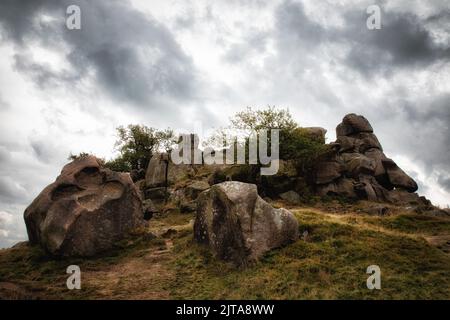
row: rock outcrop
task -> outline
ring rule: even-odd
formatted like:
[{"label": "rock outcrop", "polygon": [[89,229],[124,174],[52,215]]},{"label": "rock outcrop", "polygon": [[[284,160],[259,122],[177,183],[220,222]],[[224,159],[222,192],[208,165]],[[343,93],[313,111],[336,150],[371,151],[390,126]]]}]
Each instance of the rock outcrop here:
[{"label": "rock outcrop", "polygon": [[418,189],[417,183],[401,169],[397,165],[394,161],[386,157],[369,121],[362,116],[354,114],[348,114],[343,119],[342,123],[337,126],[336,130],[337,140],[333,145],[336,151],[331,154],[327,160],[320,163],[316,166],[315,179],[316,189],[320,195],[332,194],[377,201],[396,201],[395,197],[391,196],[391,190],[398,189],[413,193]]},{"label": "rock outcrop", "polygon": [[54,183],[46,187],[25,211],[24,217],[30,242],[34,244],[39,244],[52,255],[69,256],[92,256],[100,252],[111,248],[116,241],[121,239],[130,231],[144,224],[141,197],[129,174],[115,172],[102,167],[101,162],[93,156],[87,156],[74,161],[66,165]]},{"label": "rock outcrop", "polygon": [[145,177],[146,185],[147,188],[153,188],[164,187],[168,185],[168,169],[170,160],[168,154],[162,154],[156,153],[158,154],[154,154],[149,162]]},{"label": "rock outcrop", "polygon": [[325,143],[325,138],[327,131],[327,130],[321,127],[303,127],[305,128],[300,128],[300,130],[303,130],[308,136],[314,140],[319,141],[317,142]]},{"label": "rock outcrop", "polygon": [[258,195],[256,185],[231,181],[214,185],[200,195],[197,201],[197,214],[194,226],[194,236],[198,242],[208,245],[215,256],[221,259],[232,262],[236,265],[242,266],[261,257],[266,252],[294,241],[298,239],[298,223],[292,213],[285,209],[275,209],[266,202]]},{"label": "rock outcrop", "polygon": [[158,153],[153,155],[149,163],[145,176],[144,197],[147,199],[151,199],[157,202],[163,200],[167,200],[170,190],[167,189],[181,181],[186,180],[190,177],[195,175],[195,171],[194,166],[187,164],[181,164],[177,165],[172,162],[168,153]]}]

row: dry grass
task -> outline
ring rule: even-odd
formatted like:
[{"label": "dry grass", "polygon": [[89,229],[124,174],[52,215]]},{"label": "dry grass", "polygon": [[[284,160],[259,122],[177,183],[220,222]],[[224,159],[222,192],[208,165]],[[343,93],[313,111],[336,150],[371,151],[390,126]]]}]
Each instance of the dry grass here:
[{"label": "dry grass", "polygon": [[[450,256],[446,250],[450,232],[450,219],[402,213],[386,217],[376,217],[352,213],[347,205],[345,213],[332,214],[320,208],[291,208],[300,223],[300,232],[306,236],[292,245],[270,252],[259,262],[244,270],[239,270],[226,263],[218,261],[203,247],[196,244],[192,238],[192,216],[173,212],[165,217],[151,221],[149,229],[119,243],[116,248],[101,256],[89,260],[77,259],[51,260],[39,248],[22,247],[0,251],[0,294],[2,286],[16,286],[20,294],[40,298],[73,299],[450,299]],[[82,290],[67,291],[65,284],[67,277],[65,270],[69,264],[78,264],[82,271]],[[366,267],[373,264],[379,265],[382,272],[382,290],[371,291],[366,288]],[[155,239],[149,236],[150,232],[160,236]]]}]

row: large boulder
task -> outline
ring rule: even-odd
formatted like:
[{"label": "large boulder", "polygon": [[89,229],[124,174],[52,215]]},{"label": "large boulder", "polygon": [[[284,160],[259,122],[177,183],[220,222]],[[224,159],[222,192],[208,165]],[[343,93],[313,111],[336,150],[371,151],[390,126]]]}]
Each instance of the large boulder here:
[{"label": "large boulder", "polygon": [[336,137],[342,136],[346,136],[358,133],[364,132],[373,133],[373,129],[368,120],[364,117],[360,115],[352,114],[347,114],[343,119],[342,123],[337,126],[336,131]]},{"label": "large boulder", "polygon": [[403,189],[407,191],[412,193],[418,191],[418,186],[416,182],[400,168],[397,165],[393,160],[389,159],[383,160],[383,165],[386,170],[386,173],[388,177],[389,181],[394,187]]},{"label": "large boulder", "polygon": [[154,154],[149,162],[145,177],[146,183],[146,187],[149,188],[164,187],[167,183],[167,179],[169,162],[169,158],[168,154],[162,154],[156,153],[158,154]]},{"label": "large boulder", "polygon": [[285,209],[275,209],[262,199],[257,193],[256,185],[239,182],[230,181],[214,185],[200,195],[197,201],[197,214],[194,226],[195,239],[200,243],[208,245],[215,256],[221,259],[233,262],[235,265],[242,266],[261,257],[265,253],[270,250],[287,244],[298,239],[298,223],[292,213]]},{"label": "large boulder", "polygon": [[102,167],[100,161],[91,155],[74,161],[66,165],[54,183],[46,187],[25,211],[24,216],[30,243],[39,244],[51,254],[65,256],[91,256],[112,247],[115,242],[123,237],[130,231],[145,224],[143,216],[141,197],[129,174],[115,172]]}]

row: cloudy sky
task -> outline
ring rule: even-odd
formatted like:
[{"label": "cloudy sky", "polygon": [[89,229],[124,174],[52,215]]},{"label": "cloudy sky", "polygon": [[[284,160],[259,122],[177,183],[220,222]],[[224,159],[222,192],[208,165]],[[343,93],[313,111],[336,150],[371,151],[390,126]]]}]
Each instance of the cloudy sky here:
[{"label": "cloudy sky", "polygon": [[[0,247],[6,247],[27,238],[22,216],[27,205],[56,177],[70,152],[88,151],[107,158],[112,157],[116,126],[138,123],[160,128],[172,127],[181,130],[190,130],[200,125],[205,129],[226,124],[229,116],[247,106],[262,107],[273,105],[289,109],[301,126],[322,126],[328,130],[327,141],[335,140],[335,128],[345,114],[352,112],[364,115],[370,120],[388,156],[392,158],[420,184],[419,192],[443,207],[450,204],[450,75],[450,2],[446,0],[414,1],[409,0],[369,1],[219,0],[215,1],[155,0],[0,0]],[[66,8],[74,4],[81,8],[81,30],[68,30],[66,26]],[[380,30],[368,30],[366,8],[375,3],[382,9]]]}]

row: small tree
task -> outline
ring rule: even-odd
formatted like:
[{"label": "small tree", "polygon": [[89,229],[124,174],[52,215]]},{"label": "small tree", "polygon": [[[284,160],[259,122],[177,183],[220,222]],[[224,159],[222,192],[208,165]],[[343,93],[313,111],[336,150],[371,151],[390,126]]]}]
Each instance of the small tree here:
[{"label": "small tree", "polygon": [[80,159],[85,158],[91,155],[90,153],[82,152],[78,153],[80,154],[72,154],[71,152],[68,158],[68,160],[72,161]]},{"label": "small tree", "polygon": [[[115,171],[126,172],[133,170],[146,170],[150,159],[155,152],[170,152],[175,143],[174,134],[171,129],[159,130],[142,125],[130,125],[126,127],[119,127],[116,129],[118,138],[115,144],[115,148],[120,153],[117,157],[107,161],[102,160],[105,166]],[[88,156],[91,154],[82,152],[76,155],[70,154],[68,160],[74,160]]]},{"label": "small tree", "polygon": [[[288,109],[277,109],[272,106],[270,106],[265,109],[259,110],[255,110],[249,107],[245,110],[237,113],[230,119],[230,126],[215,133],[209,140],[220,144],[225,138],[227,129],[243,131],[248,135],[252,132],[258,133],[263,130],[279,129],[279,148],[280,159],[287,160],[295,160],[302,169],[306,171],[310,169],[316,159],[322,155],[326,150],[325,146],[322,142],[312,138],[306,131],[298,126]],[[272,143],[269,139],[268,144]],[[267,138],[270,139],[270,134]]]},{"label": "small tree", "polygon": [[153,154],[159,151],[164,151],[169,152],[175,143],[174,134],[172,130],[168,129],[160,131],[154,128],[148,127],[144,125],[130,125],[126,127],[118,127],[117,129],[118,139],[115,144],[115,146],[120,153],[117,158],[107,162],[107,166],[114,170],[121,171],[127,171],[145,169],[147,168],[149,161]]},{"label": "small tree", "polygon": [[270,106],[265,109],[259,110],[254,110],[250,107],[247,107],[245,111],[239,112],[230,119],[232,128],[240,130],[246,130],[259,132],[259,131],[264,129],[269,130],[269,129],[292,130],[297,128],[297,123],[293,119],[288,109],[277,109],[273,106]]}]

